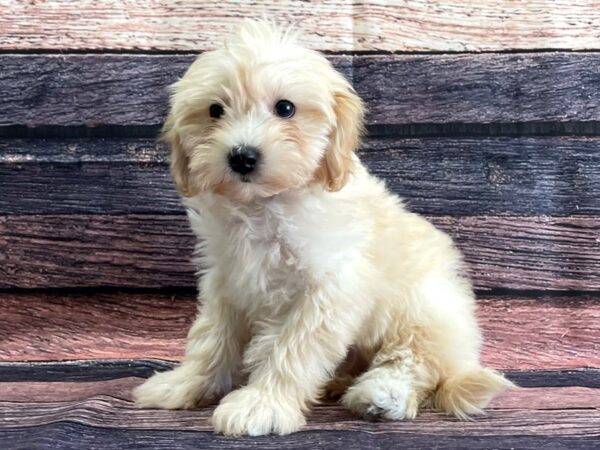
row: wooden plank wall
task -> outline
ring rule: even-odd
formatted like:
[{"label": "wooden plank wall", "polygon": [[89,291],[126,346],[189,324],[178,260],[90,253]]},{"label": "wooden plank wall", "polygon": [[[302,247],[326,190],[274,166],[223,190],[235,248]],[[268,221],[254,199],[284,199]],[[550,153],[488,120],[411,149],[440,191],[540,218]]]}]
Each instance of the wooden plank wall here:
[{"label": "wooden plank wall", "polygon": [[484,363],[504,371],[525,388],[496,399],[487,417],[461,424],[430,412],[402,424],[366,424],[331,403],[315,409],[305,432],[282,440],[255,439],[242,444],[267,448],[346,448],[385,447],[401,440],[407,446],[424,446],[435,433],[438,448],[518,447],[597,448],[600,426],[600,145],[600,4],[596,1],[397,1],[255,2],[171,0],[0,1],[0,442],[3,448],[72,448],[92,440],[102,448],[144,447],[167,448],[228,447],[231,442],[209,433],[210,409],[191,412],[138,411],[131,405],[129,392],[142,378],[181,359],[186,331],[195,313],[193,268],[189,263],[193,240],[168,173],[166,148],[155,139],[168,107],[166,86],[181,75],[196,53],[214,48],[239,17],[271,17],[283,24],[296,23],[309,47],[323,51],[352,82],[368,106],[368,136],[360,152],[365,163],[413,208],[453,235],[464,253],[480,299],[478,312],[486,338]]}]

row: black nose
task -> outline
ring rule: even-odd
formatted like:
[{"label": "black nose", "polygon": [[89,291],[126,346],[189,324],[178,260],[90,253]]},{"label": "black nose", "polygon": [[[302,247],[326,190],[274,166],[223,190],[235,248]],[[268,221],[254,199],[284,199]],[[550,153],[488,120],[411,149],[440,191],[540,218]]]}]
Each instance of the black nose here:
[{"label": "black nose", "polygon": [[255,168],[260,156],[259,150],[255,147],[243,145],[239,145],[232,148],[229,157],[229,165],[233,171],[245,175],[251,173]]}]

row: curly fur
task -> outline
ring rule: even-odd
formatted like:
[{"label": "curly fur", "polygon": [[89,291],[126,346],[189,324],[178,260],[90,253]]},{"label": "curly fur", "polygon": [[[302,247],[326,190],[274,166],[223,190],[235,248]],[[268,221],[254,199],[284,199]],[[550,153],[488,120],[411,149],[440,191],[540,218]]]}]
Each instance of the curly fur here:
[{"label": "curly fur", "polygon": [[[512,385],[498,373],[480,366],[481,335],[476,321],[474,295],[463,271],[461,257],[450,238],[423,218],[406,210],[399,198],[386,190],[384,184],[369,174],[355,154],[362,130],[364,106],[352,88],[321,54],[299,47],[291,33],[284,33],[270,23],[246,21],[221,49],[202,54],[173,87],[171,110],[163,131],[172,148],[172,173],[185,202],[192,228],[198,239],[198,266],[201,270],[199,314],[189,334],[185,360],[173,371],[157,374],[134,391],[141,407],[189,408],[212,401],[220,401],[212,420],[215,430],[230,435],[286,434],[301,429],[308,406],[317,400],[350,349],[366,361],[367,369],[354,380],[340,401],[362,417],[394,420],[414,418],[420,405],[431,405],[462,418],[480,411],[494,395]],[[244,179],[228,168],[227,156],[231,148],[242,143],[261,149],[259,168]],[[273,115],[273,104],[284,98],[296,104],[296,114],[288,120]],[[209,116],[209,106],[216,101],[224,106],[224,116],[217,120]]]}]

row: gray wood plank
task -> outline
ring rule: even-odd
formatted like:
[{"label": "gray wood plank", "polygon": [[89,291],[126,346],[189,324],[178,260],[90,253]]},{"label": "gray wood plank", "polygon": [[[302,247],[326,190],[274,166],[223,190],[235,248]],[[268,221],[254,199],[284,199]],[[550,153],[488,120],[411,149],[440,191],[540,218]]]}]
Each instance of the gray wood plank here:
[{"label": "gray wood plank", "polygon": [[[366,120],[374,124],[549,121],[587,121],[600,119],[600,56],[596,53],[524,53],[516,54],[330,56],[331,61],[352,80],[358,92],[365,100],[369,110]],[[22,55],[0,54],[0,93],[0,125],[83,125],[88,126],[111,125],[154,125],[163,122],[167,106],[166,86],[180,77],[193,59],[194,55]]]},{"label": "gray wood plank", "polygon": [[[423,423],[423,431],[419,433],[371,433],[364,431],[306,431],[283,437],[272,436],[253,438],[249,437],[232,439],[211,432],[128,430],[89,426],[77,423],[59,422],[46,425],[8,429],[0,429],[0,439],[6,450],[28,449],[51,450],[80,450],[84,448],[95,448],[105,450],[138,449],[162,449],[166,450],[207,448],[212,449],[260,449],[264,450],[297,449],[320,449],[360,450],[367,449],[380,450],[400,447],[407,449],[428,448],[432,449],[477,450],[488,448],[512,450],[516,448],[536,450],[543,448],[558,450],[597,450],[600,439],[596,436],[585,436],[585,432],[580,432],[580,436],[562,436],[524,435],[522,430],[531,421],[524,421],[516,428],[512,436],[497,436],[492,429],[489,434],[483,435],[464,434],[460,436],[448,436],[438,433],[433,436],[427,432],[427,423]],[[555,412],[558,417],[563,411]]]},{"label": "gray wood plank", "polygon": [[[517,214],[522,215],[587,215],[600,213],[600,137],[548,137],[496,138],[368,138],[359,154],[373,174],[385,179],[390,189],[405,199],[408,206],[416,212],[435,215]],[[182,214],[183,210],[169,174],[167,164],[168,148],[154,139],[121,138],[115,139],[0,139],[0,214],[64,214],[68,213],[117,214]]]},{"label": "gray wood plank", "polygon": [[[0,248],[6,248],[0,268],[0,288],[42,288],[95,287],[100,286],[157,288],[162,287],[190,287],[195,285],[194,269],[189,261],[194,243],[185,215],[133,215],[119,216],[97,215],[28,215],[24,216],[0,216]],[[477,289],[546,290],[574,290],[589,291],[600,290],[600,221],[595,217],[583,216],[555,217],[443,217],[430,217],[434,223],[451,234],[465,254],[469,272]]]}]

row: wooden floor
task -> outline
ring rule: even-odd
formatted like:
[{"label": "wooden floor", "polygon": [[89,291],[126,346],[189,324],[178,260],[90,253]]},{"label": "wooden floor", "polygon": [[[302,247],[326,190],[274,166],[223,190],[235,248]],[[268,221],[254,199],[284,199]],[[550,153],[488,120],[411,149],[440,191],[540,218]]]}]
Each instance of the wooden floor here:
[{"label": "wooden floor", "polygon": [[542,372],[515,373],[510,377],[528,386],[505,393],[494,401],[485,415],[463,422],[432,412],[423,412],[415,420],[402,422],[366,422],[355,418],[338,405],[326,403],[315,407],[309,417],[307,426],[299,433],[290,436],[234,439],[223,437],[212,432],[209,420],[213,407],[209,407],[195,411],[138,410],[131,402],[131,389],[155,368],[164,368],[164,362],[129,360],[99,360],[92,363],[76,361],[65,364],[3,364],[0,386],[0,438],[5,448],[138,448],[145,445],[155,448],[218,448],[241,447],[266,448],[374,448],[532,448],[597,449],[600,442],[600,373],[593,371],[584,375],[580,373]]},{"label": "wooden floor", "polygon": [[195,313],[194,293],[188,289],[169,292],[130,293],[125,291],[16,293],[0,295],[0,309],[6,314],[0,325],[0,440],[5,448],[166,448],[337,448],[351,449],[374,448],[514,448],[591,449],[600,446],[600,370],[584,366],[600,367],[600,344],[597,338],[600,319],[600,304],[594,294],[568,299],[563,296],[547,295],[539,299],[487,296],[479,300],[479,316],[487,339],[483,359],[486,364],[503,369],[520,387],[496,398],[484,415],[465,422],[428,411],[422,412],[415,420],[402,422],[364,422],[334,403],[326,402],[314,407],[303,430],[292,436],[232,439],[212,433],[209,421],[213,407],[192,411],[139,410],[131,403],[131,390],[156,370],[167,370],[183,353],[186,330]]}]

